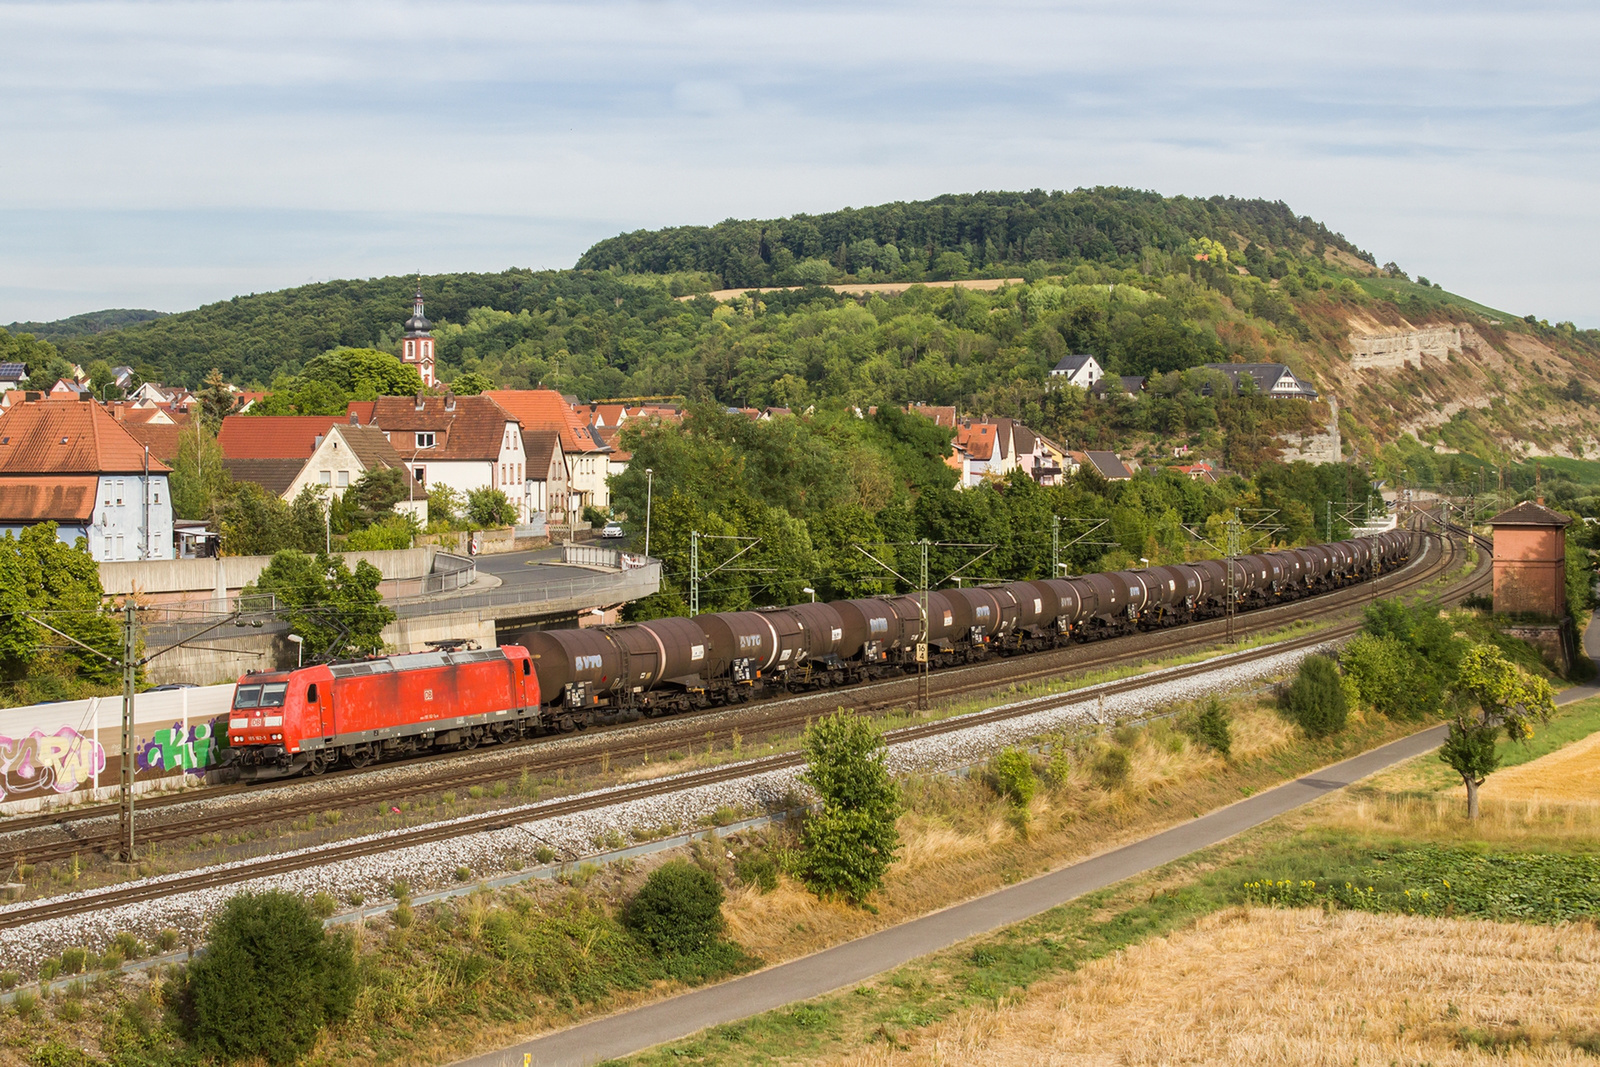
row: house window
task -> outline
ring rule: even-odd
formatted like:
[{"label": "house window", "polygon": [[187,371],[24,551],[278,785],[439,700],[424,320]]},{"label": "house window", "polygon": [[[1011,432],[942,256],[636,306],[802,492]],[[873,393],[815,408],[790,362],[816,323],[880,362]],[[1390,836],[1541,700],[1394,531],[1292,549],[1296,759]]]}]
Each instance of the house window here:
[{"label": "house window", "polygon": [[342,470],[337,473],[336,485],[340,487],[347,487],[350,483],[350,472],[346,470]]},{"label": "house window", "polygon": [[153,503],[159,505],[161,502],[161,489],[158,487],[153,490]]},{"label": "house window", "polygon": [[324,470],[319,473],[319,481],[322,486],[331,486],[331,471]]},{"label": "house window", "polygon": [[120,505],[124,504],[125,486],[125,481],[119,478],[116,483],[115,496],[115,504]]},{"label": "house window", "polygon": [[435,432],[416,432],[415,439],[417,448],[430,448],[435,446]]},{"label": "house window", "polygon": [[414,479],[421,485],[426,486],[426,468],[422,466],[416,466],[413,471]]}]

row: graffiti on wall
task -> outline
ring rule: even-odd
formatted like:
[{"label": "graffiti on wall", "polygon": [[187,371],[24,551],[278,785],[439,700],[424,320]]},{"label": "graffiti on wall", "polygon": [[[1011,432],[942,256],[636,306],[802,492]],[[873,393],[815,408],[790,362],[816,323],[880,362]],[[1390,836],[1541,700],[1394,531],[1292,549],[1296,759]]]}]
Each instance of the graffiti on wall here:
[{"label": "graffiti on wall", "polygon": [[196,723],[186,728],[182,722],[174,722],[171,728],[156,731],[136,749],[135,759],[138,769],[153,771],[169,771],[182,770],[189,774],[202,775],[212,766],[215,754],[215,722]]},{"label": "graffiti on wall", "polygon": [[91,782],[106,767],[106,755],[102,746],[91,737],[84,736],[71,727],[64,726],[51,735],[37,729],[21,738],[0,737],[0,802],[14,795],[50,790],[60,793],[71,792]]}]

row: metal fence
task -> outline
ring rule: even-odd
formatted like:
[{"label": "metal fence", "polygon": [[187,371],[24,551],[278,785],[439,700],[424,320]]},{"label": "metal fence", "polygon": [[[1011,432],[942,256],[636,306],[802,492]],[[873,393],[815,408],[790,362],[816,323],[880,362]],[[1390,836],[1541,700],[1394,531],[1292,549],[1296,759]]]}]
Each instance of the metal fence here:
[{"label": "metal fence", "polygon": [[612,569],[622,569],[621,554],[618,550],[594,546],[568,543],[563,546],[563,562],[570,565],[597,566]]}]

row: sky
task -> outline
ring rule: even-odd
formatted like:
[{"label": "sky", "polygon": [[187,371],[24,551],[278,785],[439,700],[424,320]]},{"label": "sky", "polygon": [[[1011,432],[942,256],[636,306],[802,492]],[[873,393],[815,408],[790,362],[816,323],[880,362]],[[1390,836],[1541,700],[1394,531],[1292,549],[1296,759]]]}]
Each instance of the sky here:
[{"label": "sky", "polygon": [[0,2],[0,322],[44,320],[113,306],[178,311],[231,296],[343,277],[570,266],[593,241],[627,230],[836,209],[964,191],[1122,185],[1172,194],[1265,197],[1322,221],[1377,257],[1500,310],[1597,328],[1600,320],[1600,10],[1594,3],[1022,3],[745,3],[584,0],[578,3]]}]

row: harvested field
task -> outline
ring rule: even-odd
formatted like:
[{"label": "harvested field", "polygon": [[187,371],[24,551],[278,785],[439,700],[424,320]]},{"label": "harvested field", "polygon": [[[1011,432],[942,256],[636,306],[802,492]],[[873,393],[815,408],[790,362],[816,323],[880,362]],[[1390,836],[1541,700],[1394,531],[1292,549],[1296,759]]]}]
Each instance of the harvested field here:
[{"label": "harvested field", "polygon": [[1600,733],[1596,733],[1537,759],[1493,774],[1481,789],[1484,799],[1544,801],[1600,801]]},{"label": "harvested field", "polygon": [[1554,927],[1341,912],[1234,909],[1210,916],[1182,933],[1149,941],[1030,989],[1020,1001],[965,1012],[923,1030],[906,1032],[899,1048],[880,1045],[853,1053],[838,1062],[865,1067],[935,1064],[1144,1064],[1208,1063],[1383,1064],[1591,1063],[1600,1048],[1600,929],[1591,923]]}]

